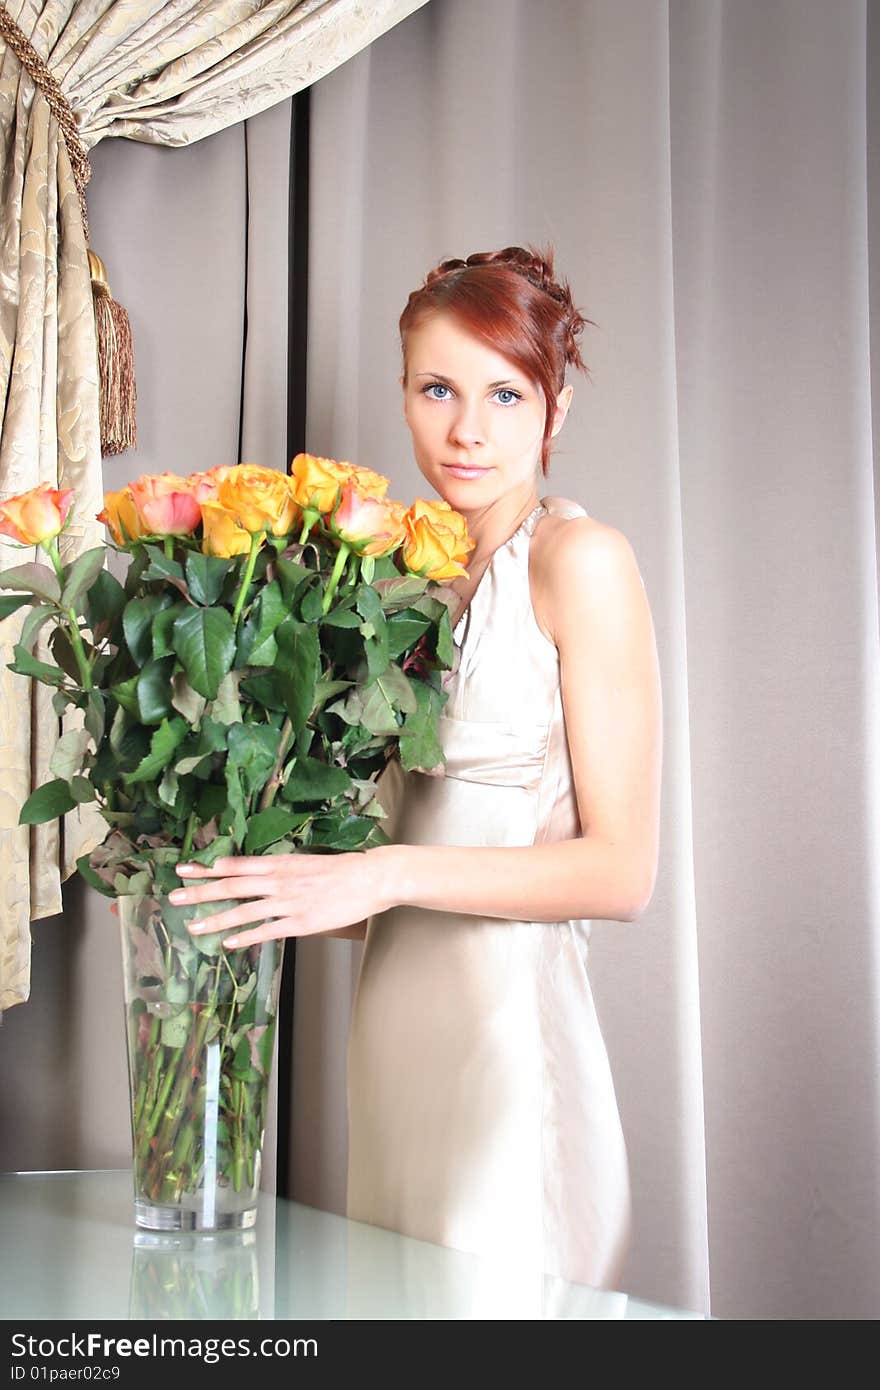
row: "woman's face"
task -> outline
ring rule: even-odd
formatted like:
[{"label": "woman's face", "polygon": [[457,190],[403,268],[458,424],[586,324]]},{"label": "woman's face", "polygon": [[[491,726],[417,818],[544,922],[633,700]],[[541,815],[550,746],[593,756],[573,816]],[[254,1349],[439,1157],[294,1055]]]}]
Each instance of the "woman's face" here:
[{"label": "woman's face", "polygon": [[[407,336],[407,379],[403,384],[405,417],[411,432],[415,458],[421,473],[443,499],[462,512],[480,508],[507,492],[531,494],[537,483],[546,407],[543,393],[514,363],[462,328],[450,314],[436,312],[421,321]],[[569,384],[559,394],[553,433],[561,427],[573,389]],[[454,471],[455,464],[477,470],[469,474]]]}]

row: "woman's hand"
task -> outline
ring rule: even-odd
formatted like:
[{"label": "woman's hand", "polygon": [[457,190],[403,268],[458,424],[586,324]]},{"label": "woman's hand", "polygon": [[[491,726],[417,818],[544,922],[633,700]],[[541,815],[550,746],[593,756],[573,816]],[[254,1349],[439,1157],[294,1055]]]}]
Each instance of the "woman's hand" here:
[{"label": "woman's hand", "polygon": [[177,874],[189,880],[204,880],[170,892],[169,898],[176,906],[242,898],[240,906],[207,916],[202,914],[187,925],[192,934],[203,934],[258,922],[255,928],[224,938],[223,947],[244,947],[271,939],[327,933],[358,922],[393,906],[393,875],[387,851],[395,846],[380,846],[367,851],[319,854],[299,853],[250,857],[242,856],[219,858],[213,866],[177,865]]}]

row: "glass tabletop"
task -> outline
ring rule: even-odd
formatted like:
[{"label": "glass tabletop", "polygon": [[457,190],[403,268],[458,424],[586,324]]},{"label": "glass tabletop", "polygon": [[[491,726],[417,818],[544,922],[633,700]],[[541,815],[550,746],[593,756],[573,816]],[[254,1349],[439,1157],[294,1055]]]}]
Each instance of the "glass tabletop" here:
[{"label": "glass tabletop", "polygon": [[0,1299],[0,1316],[7,1320],[56,1320],[483,1319],[704,1318],[703,1314],[648,1303],[621,1292],[598,1290],[419,1240],[262,1192],[256,1225],[248,1231],[157,1233],[140,1230],[134,1225],[132,1176],[128,1170],[0,1174],[0,1257],[7,1276]]}]

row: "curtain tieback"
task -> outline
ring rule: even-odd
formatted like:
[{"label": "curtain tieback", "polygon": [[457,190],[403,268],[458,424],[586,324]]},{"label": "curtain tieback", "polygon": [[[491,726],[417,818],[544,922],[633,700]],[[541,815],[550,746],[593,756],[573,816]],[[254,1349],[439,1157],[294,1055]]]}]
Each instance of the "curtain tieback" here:
[{"label": "curtain tieback", "polygon": [[[89,248],[88,255],[95,313],[100,383],[100,426],[102,455],[118,454],[136,445],[136,394],[131,327],[126,309],[111,297],[103,261]],[[85,191],[91,176],[91,168],[87,150],[80,138],[75,114],[59,83],[4,5],[0,4],[0,33],[45,97],[59,124],[68,153],[79,200],[86,243],[90,241]]]}]

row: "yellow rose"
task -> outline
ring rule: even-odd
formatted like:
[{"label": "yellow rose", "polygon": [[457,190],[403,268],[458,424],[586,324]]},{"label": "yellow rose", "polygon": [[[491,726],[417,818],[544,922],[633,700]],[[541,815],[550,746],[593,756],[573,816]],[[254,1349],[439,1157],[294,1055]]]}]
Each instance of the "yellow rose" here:
[{"label": "yellow rose", "polygon": [[339,490],[348,481],[352,464],[301,453],[295,456],[291,463],[290,475],[292,494],[301,509],[311,508],[325,515],[330,513],[336,502]]},{"label": "yellow rose", "polygon": [[251,534],[236,523],[235,517],[218,502],[207,499],[201,503],[203,529],[202,550],[204,554],[227,558],[238,554],[249,553],[251,545]]},{"label": "yellow rose", "polygon": [[104,508],[97,516],[98,520],[104,523],[110,531],[117,545],[123,546],[132,541],[141,539],[146,533],[140,521],[128,486],[120,491],[104,493]]},{"label": "yellow rose", "polygon": [[216,500],[232,517],[236,524],[252,535],[267,527],[277,536],[285,535],[292,530],[299,516],[299,512],[288,477],[277,470],[253,464],[242,464],[231,468],[219,482]]},{"label": "yellow rose", "polygon": [[50,484],[43,483],[0,504],[0,533],[25,546],[40,545],[58,535],[64,527],[74,494],[73,490],[60,490],[52,488]]},{"label": "yellow rose", "polygon": [[406,567],[412,572],[436,581],[466,576],[465,561],[474,548],[475,542],[467,533],[466,520],[444,501],[429,502],[424,499],[418,499],[404,514],[405,538],[401,553]]}]

